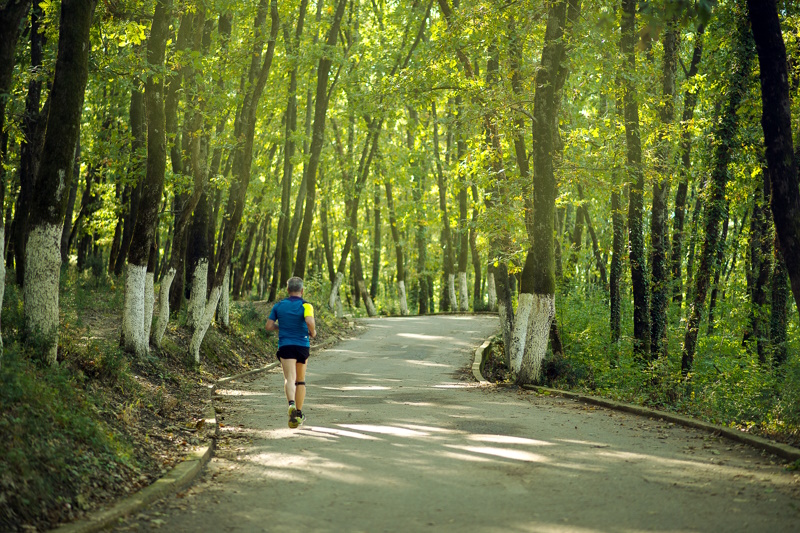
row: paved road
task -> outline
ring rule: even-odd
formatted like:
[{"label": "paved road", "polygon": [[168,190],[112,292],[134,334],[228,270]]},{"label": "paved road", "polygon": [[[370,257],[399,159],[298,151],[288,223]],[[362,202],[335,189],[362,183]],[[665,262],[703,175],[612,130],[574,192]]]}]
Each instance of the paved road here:
[{"label": "paved road", "polygon": [[506,389],[481,388],[463,375],[475,348],[496,329],[496,317],[442,316],[419,318],[369,320],[363,333],[311,358],[308,377],[307,424],[294,431],[287,428],[281,376],[269,373],[247,382],[233,383],[220,392],[225,426],[217,455],[200,481],[184,493],[169,498],[121,524],[116,531],[159,528],[165,531],[366,531],[448,531],[577,533],[658,531],[769,532],[800,531],[800,477],[760,453],[698,431],[560,399]]}]

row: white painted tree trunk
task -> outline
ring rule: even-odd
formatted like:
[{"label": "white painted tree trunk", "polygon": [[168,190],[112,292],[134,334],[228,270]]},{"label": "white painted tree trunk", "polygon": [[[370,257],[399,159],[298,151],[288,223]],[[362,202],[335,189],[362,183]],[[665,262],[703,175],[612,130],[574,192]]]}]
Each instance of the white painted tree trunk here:
[{"label": "white painted tree trunk", "polygon": [[47,351],[41,355],[46,362],[52,365],[56,363],[58,342],[59,310],[59,285],[61,258],[60,244],[62,225],[44,224],[31,229],[27,242],[25,261],[24,300],[24,312],[27,332],[40,336],[47,342]]},{"label": "white painted tree trunk", "polygon": [[518,305],[512,331],[511,339],[511,343],[508,349],[509,356],[511,363],[511,369],[515,376],[518,374],[521,366],[528,336],[529,321],[532,310],[533,302],[533,295],[529,293],[520,293],[519,298]]},{"label": "white painted tree trunk", "polygon": [[206,333],[214,317],[215,311],[219,302],[222,291],[222,287],[214,287],[208,300],[205,305],[202,317],[198,326],[193,333],[190,343],[189,350],[189,354],[198,365],[200,362],[200,347]]},{"label": "white painted tree trunk", "polygon": [[147,267],[127,263],[123,316],[123,345],[125,350],[133,353],[138,357],[146,356],[148,351],[148,339],[145,335],[144,321],[145,317],[145,292]]},{"label": "white painted tree trunk", "polygon": [[365,306],[368,312],[368,316],[373,317],[377,316],[377,312],[373,301],[369,294],[365,289],[364,282],[360,281],[358,285],[364,300]]},{"label": "white painted tree trunk", "polygon": [[339,292],[344,278],[344,274],[340,272],[337,272],[331,291],[329,299],[329,307],[336,312],[336,318],[342,318],[343,313],[340,294]]},{"label": "white painted tree trunk", "polygon": [[195,269],[192,277],[191,294],[188,310],[188,320],[191,330],[196,329],[202,317],[206,301],[206,297],[208,281],[208,268],[209,266],[208,259],[202,258],[198,263]]},{"label": "white painted tree trunk", "polygon": [[492,272],[489,272],[487,278],[487,284],[488,304],[489,310],[493,311],[497,309],[497,296],[494,276]]},{"label": "white painted tree trunk", "polygon": [[409,313],[407,302],[406,291],[405,284],[403,280],[398,282],[399,289],[400,311],[402,316],[407,316]]},{"label": "white painted tree trunk", "polygon": [[[499,305],[497,309],[500,321],[502,335],[503,335],[504,346],[507,351],[512,346],[512,332],[514,319],[513,312],[509,317],[508,308],[504,305]],[[508,359],[508,353],[506,353],[506,359]]]},{"label": "white painted tree trunk", "polygon": [[451,305],[451,310],[455,312],[458,308],[458,306],[455,289],[455,278],[454,274],[448,274],[448,288]]},{"label": "white painted tree trunk", "polygon": [[149,341],[151,332],[155,300],[154,285],[154,272],[146,272],[145,290],[144,327],[145,332],[144,334],[145,342]]},{"label": "white painted tree trunk", "polygon": [[[4,297],[6,270],[4,258],[5,258],[5,225],[0,226],[0,314],[2,311],[2,305]],[[0,368],[2,368],[3,346],[2,333],[0,329]]]},{"label": "white painted tree trunk", "polygon": [[159,294],[159,311],[156,324],[151,336],[151,341],[154,346],[160,349],[163,337],[168,324],[170,311],[169,304],[169,294],[172,283],[176,274],[175,268],[170,268],[163,277],[161,282]]},{"label": "white painted tree trunk", "polygon": [[464,312],[469,312],[469,298],[467,280],[467,272],[458,272],[459,286],[459,297],[458,301],[459,307],[459,311]]},{"label": "white painted tree trunk", "polygon": [[547,349],[551,324],[556,312],[554,294],[533,294],[531,309],[527,331],[527,339],[520,369],[517,375],[517,384],[530,384],[538,382],[541,375],[542,364]]},{"label": "white painted tree trunk", "polygon": [[221,290],[221,294],[219,297],[218,322],[225,328],[229,328],[230,324],[230,266],[228,266],[223,280],[223,284]]}]

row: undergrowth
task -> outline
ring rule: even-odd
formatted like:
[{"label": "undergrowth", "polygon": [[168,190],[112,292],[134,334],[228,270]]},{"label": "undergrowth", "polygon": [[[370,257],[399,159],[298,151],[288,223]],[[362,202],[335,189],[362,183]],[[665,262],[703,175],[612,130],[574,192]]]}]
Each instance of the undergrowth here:
[{"label": "undergrowth", "polygon": [[555,357],[549,352],[543,366],[543,384],[557,388],[576,390],[651,407],[679,412],[722,425],[740,428],[796,445],[800,443],[800,343],[795,310],[790,316],[788,360],[779,368],[760,363],[753,349],[742,344],[741,333],[746,327],[747,311],[734,297],[718,302],[715,326],[710,332],[707,321],[703,321],[692,371],[687,378],[681,374],[682,341],[685,325],[677,308],[670,309],[667,356],[651,362],[636,360],[632,355],[632,331],[630,302],[623,298],[623,336],[618,343],[611,343],[608,324],[609,316],[607,300],[603,290],[592,288],[574,291],[558,295],[557,319],[564,346],[565,356]]}]

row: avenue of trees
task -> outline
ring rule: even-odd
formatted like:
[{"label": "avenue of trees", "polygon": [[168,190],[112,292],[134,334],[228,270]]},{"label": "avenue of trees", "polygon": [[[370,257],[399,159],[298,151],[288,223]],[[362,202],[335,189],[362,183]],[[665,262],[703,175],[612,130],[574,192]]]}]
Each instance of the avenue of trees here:
[{"label": "avenue of trees", "polygon": [[[230,299],[277,299],[289,276],[302,276],[329,295],[316,305],[373,316],[497,310],[508,364],[518,383],[540,382],[550,359],[605,357],[612,368],[624,356],[643,369],[661,368],[671,379],[690,380],[701,357],[711,361],[723,345],[777,374],[797,355],[800,290],[800,195],[797,159],[800,155],[800,9],[792,2],[729,0],[594,1],[568,0],[293,0],[1,0],[0,5],[0,250],[0,298],[6,283],[22,287],[26,336],[41,344],[41,358],[52,365],[57,359],[61,268],[70,263],[92,275],[117,276],[125,289],[119,340],[126,351],[141,357],[160,346],[169,321],[184,320],[192,336],[188,355],[199,363],[201,342],[212,321],[228,326]],[[593,345],[610,353],[590,354]]]}]

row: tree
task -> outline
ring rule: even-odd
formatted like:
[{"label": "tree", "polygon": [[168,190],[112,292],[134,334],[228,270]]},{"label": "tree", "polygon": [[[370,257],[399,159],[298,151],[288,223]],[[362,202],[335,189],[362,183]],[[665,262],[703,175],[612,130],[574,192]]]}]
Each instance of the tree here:
[{"label": "tree", "polygon": [[790,102],[785,44],[781,32],[776,0],[761,2],[748,0],[749,16],[759,59],[763,109],[762,120],[766,150],[767,168],[772,188],[771,203],[773,216],[782,254],[790,280],[795,302],[800,311],[800,193],[797,160],[793,153],[791,126]]},{"label": "tree", "polygon": [[91,48],[89,34],[96,2],[84,0],[63,0],[61,8],[58,49],[42,155],[37,174],[30,215],[25,260],[24,307],[27,334],[33,339],[40,338],[43,359],[51,365],[56,363],[58,338],[59,311],[60,245],[62,226],[71,183],[75,151],[80,132],[80,122],[88,73],[88,59]]},{"label": "tree", "polygon": [[146,174],[142,183],[140,205],[133,230],[127,262],[121,345],[129,352],[141,357],[149,353],[149,338],[146,334],[150,326],[144,322],[148,313],[145,309],[148,264],[164,186],[166,162],[166,144],[164,98],[164,77],[158,73],[164,66],[166,43],[169,33],[169,22],[172,5],[172,0],[157,0],[155,7],[151,29],[147,44],[147,63],[152,70],[145,82],[145,102],[147,117],[147,151]]},{"label": "tree", "polygon": [[514,334],[515,339],[524,339],[524,349],[512,353],[512,368],[515,373],[517,383],[532,383],[538,381],[550,334],[551,323],[555,315],[555,281],[554,230],[556,187],[555,164],[553,157],[558,125],[558,110],[560,106],[561,88],[566,78],[566,51],[565,40],[578,18],[580,10],[580,0],[562,0],[552,4],[549,8],[541,61],[535,83],[533,122],[535,126],[533,149],[534,168],[533,177],[533,243],[525,263]]},{"label": "tree", "polygon": [[[225,210],[222,240],[219,250],[216,270],[202,317],[195,329],[190,342],[189,354],[198,364],[200,360],[200,346],[213,318],[224,289],[226,296],[229,279],[229,265],[235,240],[241,223],[247,188],[250,182],[256,121],[259,102],[272,66],[279,23],[277,0],[270,0],[269,9],[271,22],[269,36],[266,35],[264,29],[267,11],[267,0],[261,0],[258,7],[254,25],[255,31],[255,42],[253,46],[249,71],[242,104],[238,111],[234,135],[238,142],[232,154],[233,161],[232,168],[235,180],[231,187]],[[262,52],[266,40],[267,50]],[[225,310],[221,310],[220,314],[225,315]]]},{"label": "tree", "polygon": [[696,276],[692,302],[685,331],[681,368],[684,375],[688,374],[691,370],[695,353],[699,327],[704,311],[705,301],[711,278],[716,267],[721,221],[726,210],[725,193],[728,176],[728,168],[733,152],[733,142],[736,136],[739,123],[737,112],[745,91],[751,68],[752,46],[751,39],[743,13],[737,13],[735,51],[726,97],[725,108],[713,135],[715,142],[712,172],[706,183],[704,194],[704,227],[705,237],[702,247],[700,262]]},{"label": "tree", "polygon": [[[22,22],[30,6],[30,0],[8,0],[0,9],[0,32],[4,37],[0,42],[0,95],[8,94],[13,78],[14,54],[21,27]],[[6,104],[6,96],[0,96],[0,206],[4,205],[6,193],[6,182],[5,167],[7,151],[8,137],[5,126]],[[0,215],[0,303],[2,303],[4,294],[6,273],[5,268],[5,219]],[[0,364],[2,364],[2,338],[0,334]]]},{"label": "tree", "polygon": [[630,184],[628,215],[628,234],[631,277],[634,300],[634,352],[641,358],[650,352],[649,292],[646,271],[643,224],[643,202],[644,180],[638,106],[636,88],[633,77],[636,71],[636,0],[622,0],[620,51],[624,58],[625,75],[622,82],[623,98],[623,113],[626,136],[626,169]]}]

